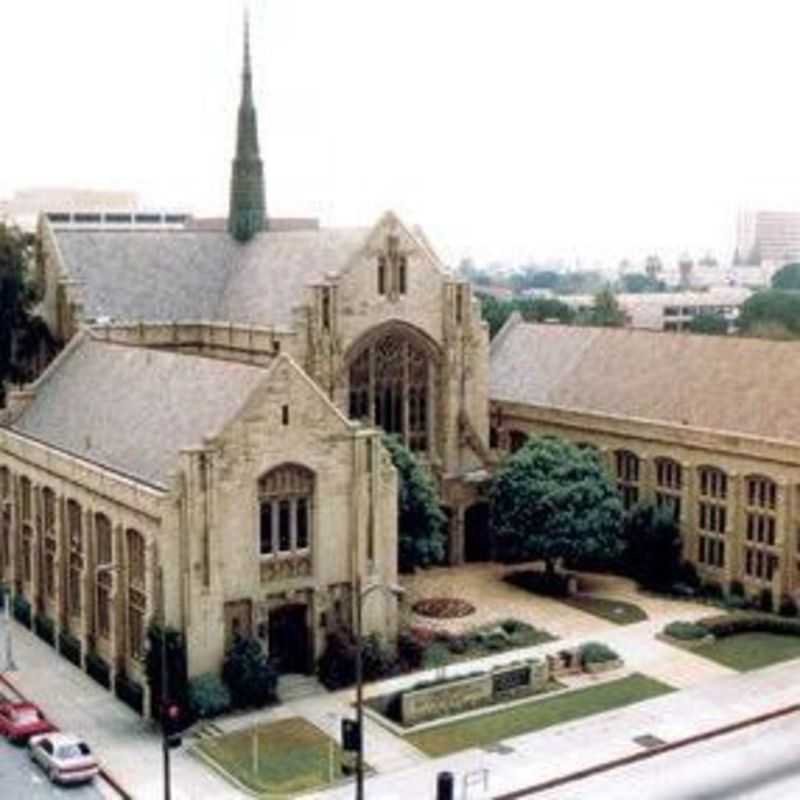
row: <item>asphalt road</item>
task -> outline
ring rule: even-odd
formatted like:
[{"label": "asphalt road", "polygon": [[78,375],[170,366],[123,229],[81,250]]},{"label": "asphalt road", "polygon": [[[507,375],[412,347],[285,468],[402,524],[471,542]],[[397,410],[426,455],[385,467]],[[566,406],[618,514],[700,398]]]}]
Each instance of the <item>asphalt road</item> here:
[{"label": "asphalt road", "polygon": [[26,748],[12,745],[0,736],[0,796],[4,800],[50,800],[55,797],[72,800],[99,800],[104,796],[91,784],[72,787],[62,787],[51,785],[45,774],[29,760]]},{"label": "asphalt road", "polygon": [[538,800],[696,800],[790,800],[800,797],[800,713],[649,759],[632,766],[613,770],[588,779],[529,796]]}]

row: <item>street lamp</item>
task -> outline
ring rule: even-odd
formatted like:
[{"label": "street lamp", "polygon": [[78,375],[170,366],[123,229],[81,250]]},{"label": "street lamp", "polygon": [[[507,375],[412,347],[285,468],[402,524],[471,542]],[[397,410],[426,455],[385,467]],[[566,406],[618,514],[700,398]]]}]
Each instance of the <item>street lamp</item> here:
[{"label": "street lamp", "polygon": [[378,590],[398,598],[404,594],[404,589],[396,584],[388,585],[377,583],[370,584],[362,588],[361,576],[357,575],[355,583],[356,598],[355,611],[356,660],[356,711],[357,719],[356,724],[357,732],[356,787],[356,800],[364,800],[364,741],[363,718],[363,681],[362,648],[363,643],[362,620],[363,603],[371,593]]}]

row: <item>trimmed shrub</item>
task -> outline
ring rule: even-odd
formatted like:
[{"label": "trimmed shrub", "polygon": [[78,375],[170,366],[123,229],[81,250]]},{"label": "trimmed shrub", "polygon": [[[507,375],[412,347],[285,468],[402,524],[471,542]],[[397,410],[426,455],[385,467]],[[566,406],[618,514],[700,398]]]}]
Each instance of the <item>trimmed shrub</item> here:
[{"label": "trimmed shrub", "polygon": [[729,596],[737,596],[743,598],[745,597],[745,592],[744,587],[741,581],[737,580],[732,580],[729,585]]},{"label": "trimmed shrub", "polygon": [[61,631],[59,638],[59,652],[72,663],[79,667],[81,666],[81,658],[82,646],[80,640],[66,631]]},{"label": "trimmed shrub", "polygon": [[455,655],[462,655],[468,652],[469,646],[467,639],[462,636],[451,636],[447,644],[449,651]]},{"label": "trimmed shrub", "polygon": [[276,690],[278,677],[275,668],[269,661],[259,641],[255,639],[240,638],[236,640],[226,655],[223,665],[222,678],[229,688],[233,704],[238,708],[253,707],[259,708],[277,700]]},{"label": "trimmed shrub", "polygon": [[[397,648],[401,671],[412,671],[418,669],[422,666],[426,646],[414,632],[414,630],[400,632],[398,637]],[[461,637],[467,647],[468,643],[465,638]]]},{"label": "trimmed shrub", "polygon": [[793,635],[800,636],[800,619],[793,619],[767,615],[755,612],[715,616],[703,619],[701,624],[718,639],[741,633],[756,632],[765,632],[783,635]]},{"label": "trimmed shrub", "polygon": [[97,654],[93,653],[87,653],[85,661],[87,674],[106,689],[111,688],[111,672],[109,664]]},{"label": "trimmed shrub", "polygon": [[317,671],[320,682],[327,688],[333,690],[352,686],[355,682],[355,674],[356,646],[352,636],[344,630],[337,630],[328,634],[324,651],[318,662]]},{"label": "trimmed shrub", "polygon": [[784,594],[781,598],[778,612],[781,617],[791,618],[798,616],[798,607],[796,602],[792,596]]},{"label": "trimmed shrub", "polygon": [[578,655],[582,667],[591,664],[604,663],[616,660],[619,658],[618,654],[612,649],[603,643],[597,642],[588,642],[580,646]]},{"label": "trimmed shrub", "polygon": [[55,645],[55,625],[54,621],[47,617],[39,615],[34,616],[34,631],[39,638],[52,646]]},{"label": "trimmed shrub", "polygon": [[423,661],[423,667],[430,669],[445,666],[450,660],[450,651],[447,646],[441,643],[434,643],[427,648],[424,654]]},{"label": "trimmed shrub", "polygon": [[683,621],[676,621],[666,625],[663,630],[663,633],[672,638],[683,641],[689,641],[702,639],[709,634],[708,629],[700,624]]},{"label": "trimmed shrub", "polygon": [[395,652],[387,645],[379,634],[375,633],[369,635],[364,639],[362,647],[362,667],[364,679],[370,681],[386,677],[397,671],[397,657]]},{"label": "trimmed shrub", "polygon": [[115,683],[115,692],[116,696],[139,714],[143,714],[144,692],[142,685],[123,674],[118,674]]},{"label": "trimmed shrub", "polygon": [[703,583],[701,587],[701,592],[703,596],[710,600],[722,600],[724,596],[723,589],[720,583],[716,581],[710,580]]},{"label": "trimmed shrub", "polygon": [[774,610],[773,599],[773,595],[771,590],[767,588],[763,588],[759,594],[758,599],[758,607],[762,612],[770,613]]},{"label": "trimmed shrub", "polygon": [[189,680],[188,692],[190,708],[193,716],[199,719],[208,719],[224,713],[230,710],[232,702],[231,694],[228,688],[218,675],[211,673],[205,673]]},{"label": "trimmed shrub", "polygon": [[15,619],[26,627],[30,628],[32,612],[30,603],[22,594],[16,594],[13,599],[12,606],[12,612]]},{"label": "trimmed shrub", "polygon": [[513,585],[532,593],[554,597],[565,597],[569,595],[569,588],[570,574],[555,572],[550,573],[532,570],[524,570],[506,575],[505,580]]}]

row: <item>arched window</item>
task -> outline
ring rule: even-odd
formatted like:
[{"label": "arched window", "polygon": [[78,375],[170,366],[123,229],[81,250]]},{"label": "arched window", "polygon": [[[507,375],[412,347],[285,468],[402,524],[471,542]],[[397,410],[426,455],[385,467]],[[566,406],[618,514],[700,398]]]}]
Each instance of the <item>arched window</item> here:
[{"label": "arched window", "polygon": [[634,453],[627,450],[617,450],[615,454],[615,464],[618,490],[621,496],[625,510],[631,509],[639,500],[640,458]]},{"label": "arched window", "polygon": [[128,644],[128,653],[130,657],[139,660],[143,659],[144,651],[145,621],[146,605],[146,553],[144,536],[138,531],[131,528],[126,531],[127,566],[128,581],[127,596]]},{"label": "arched window", "polygon": [[681,464],[673,459],[663,457],[655,458],[656,480],[656,503],[659,507],[666,506],[671,508],[676,523],[680,518],[683,481],[683,473]]},{"label": "arched window", "polygon": [[69,553],[68,564],[67,603],[69,615],[74,616],[80,615],[82,605],[81,584],[81,578],[84,564],[83,557],[83,537],[82,514],[81,506],[74,500],[70,499],[67,503],[67,533]]},{"label": "arched window", "polygon": [[391,330],[361,348],[349,362],[349,416],[379,426],[388,433],[399,435],[413,451],[426,451],[429,446],[429,424],[432,400],[431,394],[434,372],[430,353],[418,338],[401,330]]},{"label": "arched window", "polygon": [[30,480],[27,476],[23,476],[20,480],[21,515],[22,519],[27,521],[31,520],[32,514],[32,485]]},{"label": "arched window", "polygon": [[97,565],[96,578],[96,614],[97,632],[100,637],[108,638],[111,630],[111,597],[113,576],[111,569],[101,569],[101,567],[111,566],[113,562],[113,543],[111,523],[107,516],[98,512],[95,516],[96,555]]},{"label": "arched window", "polygon": [[269,471],[258,481],[259,515],[259,554],[263,557],[271,557],[284,554],[309,552],[312,542],[312,516],[315,479],[312,471],[300,465],[286,464]]},{"label": "arched window", "polygon": [[56,523],[56,494],[50,487],[43,487],[42,492],[43,515],[44,525],[44,560],[43,564],[44,570],[44,588],[46,597],[51,600],[55,598],[57,538]]},{"label": "arched window", "polygon": [[718,569],[724,568],[726,547],[724,538],[727,526],[727,511],[728,479],[726,473],[717,467],[703,466],[698,469],[698,488],[700,498],[698,502],[698,561],[705,566]]},{"label": "arched window", "polygon": [[752,475],[745,478],[746,490],[746,511],[747,519],[745,557],[745,576],[769,582],[779,565],[779,549],[776,545],[776,530],[777,484],[768,477]]}]

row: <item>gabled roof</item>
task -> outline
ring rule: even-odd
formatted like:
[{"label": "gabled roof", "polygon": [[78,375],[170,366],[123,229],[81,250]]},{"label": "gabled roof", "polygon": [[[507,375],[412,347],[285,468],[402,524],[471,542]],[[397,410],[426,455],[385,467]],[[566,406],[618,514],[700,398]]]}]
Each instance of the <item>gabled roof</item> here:
[{"label": "gabled roof", "polygon": [[78,281],[86,319],[108,318],[113,321],[219,321],[282,327],[290,325],[292,307],[303,302],[303,286],[324,280],[326,273],[341,271],[362,247],[370,230],[364,228],[262,232],[243,245],[233,240],[227,233],[210,231],[95,231],[57,230],[53,232],[62,256],[65,279]]},{"label": "gabled roof", "polygon": [[34,386],[34,397],[30,405],[12,425],[12,429],[80,457],[124,473],[149,484],[168,488],[169,474],[178,464],[179,450],[202,445],[204,437],[216,434],[236,413],[259,384],[268,379],[268,369],[196,356],[111,344],[93,339],[89,334],[83,334],[62,355]]},{"label": "gabled roof", "polygon": [[743,338],[648,332],[640,330],[515,323],[503,329],[492,343],[490,369],[490,396],[492,400],[625,417],[796,442],[800,442],[800,344]]}]

